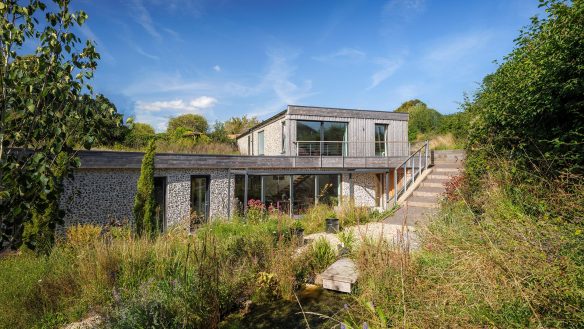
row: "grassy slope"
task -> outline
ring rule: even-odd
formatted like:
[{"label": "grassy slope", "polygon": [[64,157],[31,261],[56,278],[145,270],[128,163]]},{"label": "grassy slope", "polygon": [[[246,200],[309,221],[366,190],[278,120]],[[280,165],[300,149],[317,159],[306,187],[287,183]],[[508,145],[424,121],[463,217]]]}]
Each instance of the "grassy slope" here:
[{"label": "grassy slope", "polygon": [[[422,233],[421,249],[411,254],[404,251],[407,247],[374,246],[362,249],[357,259],[361,271],[359,305],[354,311],[364,321],[379,325],[386,316],[391,326],[424,327],[481,327],[515,328],[538,327],[577,328],[584,326],[584,242],[581,222],[564,219],[561,214],[584,213],[584,195],[582,187],[563,201],[571,210],[558,212],[560,216],[535,215],[527,201],[527,191],[510,193],[513,189],[508,181],[501,181],[491,175],[479,198],[472,201],[461,198],[445,202],[439,216]],[[560,200],[543,199],[536,203],[543,207],[552,203],[561,210]],[[384,315],[371,312],[364,304],[371,300]]]}]

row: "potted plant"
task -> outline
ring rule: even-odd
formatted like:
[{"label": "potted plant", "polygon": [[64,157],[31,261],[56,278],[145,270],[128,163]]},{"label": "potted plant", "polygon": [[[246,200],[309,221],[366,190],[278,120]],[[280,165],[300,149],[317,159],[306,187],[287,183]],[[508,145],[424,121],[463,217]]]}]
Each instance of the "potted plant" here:
[{"label": "potted plant", "polygon": [[291,226],[290,229],[291,235],[297,238],[300,244],[302,245],[304,241],[304,228],[300,220],[295,220]]},{"label": "potted plant", "polygon": [[337,218],[327,218],[325,219],[326,225],[326,232],[329,233],[335,233],[335,234],[339,232],[339,219]]}]

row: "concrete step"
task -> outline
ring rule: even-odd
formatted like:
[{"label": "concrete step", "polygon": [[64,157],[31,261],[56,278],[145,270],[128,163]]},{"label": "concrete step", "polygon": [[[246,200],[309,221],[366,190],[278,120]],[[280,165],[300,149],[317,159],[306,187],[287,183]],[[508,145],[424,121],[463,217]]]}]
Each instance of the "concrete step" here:
[{"label": "concrete step", "polygon": [[437,197],[445,191],[445,187],[433,187],[419,186],[413,193],[414,196]]},{"label": "concrete step", "polygon": [[461,172],[462,171],[458,168],[446,167],[434,167],[433,170],[433,172],[441,174],[443,173],[446,174],[453,174],[455,175]]},{"label": "concrete step", "polygon": [[442,180],[430,179],[429,177],[422,181],[420,185],[422,187],[432,187],[445,188],[444,183],[448,181],[446,180]]},{"label": "concrete step", "polygon": [[427,179],[436,180],[440,180],[447,181],[451,179],[452,175],[438,174],[431,173],[431,174],[427,176]]},{"label": "concrete step", "polygon": [[463,166],[462,162],[450,162],[436,161],[432,164],[434,165],[433,168],[451,168],[462,169],[463,167]]},{"label": "concrete step", "polygon": [[412,207],[433,208],[439,208],[440,204],[438,202],[438,198],[436,197],[418,196],[410,196],[406,201],[408,207]]},{"label": "concrete step", "polygon": [[350,258],[341,258],[326,269],[321,275],[324,289],[348,293],[351,293],[352,287],[356,282],[358,277],[357,266]]}]

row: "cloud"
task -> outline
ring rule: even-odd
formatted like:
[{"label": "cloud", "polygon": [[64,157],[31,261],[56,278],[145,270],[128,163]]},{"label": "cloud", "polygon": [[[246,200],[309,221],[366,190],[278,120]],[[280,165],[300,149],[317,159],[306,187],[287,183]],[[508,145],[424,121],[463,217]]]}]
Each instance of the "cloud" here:
[{"label": "cloud", "polygon": [[356,61],[360,61],[366,58],[366,53],[357,49],[353,48],[349,48],[345,47],[340,49],[337,51],[329,54],[318,56],[312,57],[313,60],[324,62],[339,62]]},{"label": "cloud", "polygon": [[377,58],[375,61],[381,68],[372,74],[371,78],[372,82],[368,89],[372,89],[376,87],[396,72],[403,64],[403,59],[397,59]]},{"label": "cloud", "polygon": [[153,60],[159,60],[160,58],[158,56],[150,54],[144,51],[140,46],[134,45],[133,46],[134,50],[145,57],[146,57]]},{"label": "cloud", "polygon": [[445,40],[441,40],[429,51],[425,57],[425,60],[435,63],[440,63],[454,61],[478,51],[484,47],[492,37],[492,34],[487,31],[482,31],[454,37]]},{"label": "cloud", "polygon": [[161,35],[158,32],[156,28],[148,11],[141,0],[133,0],[131,3],[131,8],[132,12],[131,15],[134,20],[146,30],[146,32],[158,40],[162,39]]},{"label": "cloud", "polygon": [[192,113],[201,114],[209,111],[209,109],[215,106],[218,102],[216,98],[208,96],[202,96],[188,101],[182,99],[178,99],[167,101],[155,101],[153,102],[137,101],[134,106],[134,111],[136,122],[142,122],[151,124],[157,131],[165,131],[169,119],[183,114],[188,114]]},{"label": "cloud", "polygon": [[217,90],[217,86],[204,82],[183,79],[183,75],[178,72],[173,73],[165,72],[147,72],[145,75],[137,76],[134,83],[129,84],[123,89],[122,93],[129,97],[136,96],[140,97],[145,96],[172,94],[180,93],[189,96],[193,94],[197,94],[214,90]]},{"label": "cloud", "polygon": [[215,65],[214,67],[213,65],[213,70],[217,72],[220,72],[221,71],[221,67],[219,65]]},{"label": "cloud", "polygon": [[250,86],[243,84],[232,82],[225,84],[224,90],[231,95],[243,98],[261,95],[265,95],[268,99],[265,103],[256,106],[250,115],[261,116],[279,111],[283,106],[296,103],[300,100],[315,94],[312,90],[312,81],[308,79],[298,82],[293,79],[297,68],[291,64],[298,56],[299,54],[296,50],[271,48],[266,51],[268,62],[267,68],[259,83]]}]

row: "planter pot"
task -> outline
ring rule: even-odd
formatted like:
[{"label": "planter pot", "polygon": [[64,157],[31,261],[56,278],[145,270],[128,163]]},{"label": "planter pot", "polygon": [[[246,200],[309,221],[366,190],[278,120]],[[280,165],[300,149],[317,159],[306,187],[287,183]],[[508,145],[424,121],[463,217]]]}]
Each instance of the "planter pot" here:
[{"label": "planter pot", "polygon": [[297,239],[300,246],[302,246],[304,243],[304,229],[302,228],[290,228],[290,231],[291,235]]},{"label": "planter pot", "polygon": [[333,218],[327,218],[326,221],[326,232],[329,233],[335,233],[335,234],[339,232],[339,219]]}]

